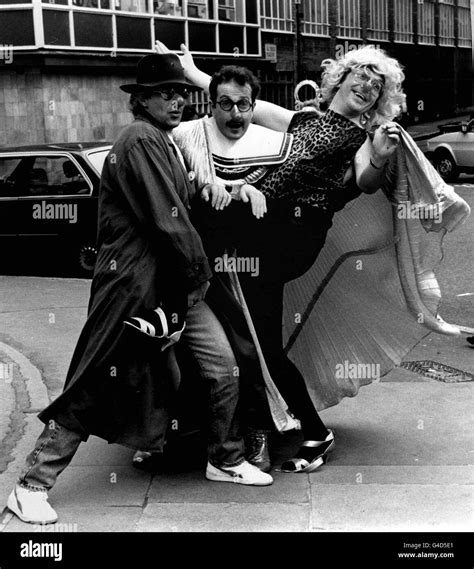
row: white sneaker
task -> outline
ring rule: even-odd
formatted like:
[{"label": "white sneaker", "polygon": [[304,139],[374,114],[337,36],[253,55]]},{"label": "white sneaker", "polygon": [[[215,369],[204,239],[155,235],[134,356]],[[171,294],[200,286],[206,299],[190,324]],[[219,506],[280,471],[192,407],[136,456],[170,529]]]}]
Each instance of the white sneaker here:
[{"label": "white sneaker", "polygon": [[239,484],[248,485],[264,486],[273,484],[273,480],[272,476],[262,471],[248,462],[245,461],[237,466],[227,467],[215,467],[209,461],[206,470],[206,477],[208,480],[224,482],[231,482]]},{"label": "white sneaker", "polygon": [[14,513],[24,522],[36,524],[47,524],[54,523],[59,519],[55,511],[48,502],[48,495],[46,491],[32,491],[17,484],[8,499],[7,505],[10,510]]}]

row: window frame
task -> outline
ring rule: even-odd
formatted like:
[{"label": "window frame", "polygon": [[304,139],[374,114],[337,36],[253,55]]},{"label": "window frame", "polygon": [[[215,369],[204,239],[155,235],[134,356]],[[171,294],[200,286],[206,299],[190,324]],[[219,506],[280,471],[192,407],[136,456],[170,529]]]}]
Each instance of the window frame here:
[{"label": "window frame", "polygon": [[[390,41],[389,16],[389,5],[388,0],[370,0],[368,4],[369,12],[369,20],[367,29],[368,39],[376,41]],[[380,3],[383,3],[384,9],[382,12],[377,13]],[[379,16],[376,18],[373,16]]]},{"label": "window frame", "polygon": [[[458,4],[458,28],[457,47],[462,48],[472,48],[473,43],[472,38],[472,28],[471,9],[467,6],[468,7]],[[467,36],[462,36],[461,32],[465,30],[467,32]],[[466,15],[465,22],[464,24],[463,20],[462,15]]]},{"label": "window frame", "polygon": [[[362,39],[361,15],[360,0],[337,0],[337,37],[344,39]],[[351,26],[343,22],[347,17],[347,13],[349,13],[349,17],[353,16],[357,25]],[[348,33],[348,30],[354,30],[354,33]],[[350,9],[346,12],[346,5]],[[341,12],[341,5],[343,9]]]},{"label": "window frame", "polygon": [[[270,15],[266,15],[265,0],[260,0],[258,3],[260,17],[259,18],[261,31],[264,32],[294,34],[293,23],[293,18],[294,18],[292,6],[292,0],[281,0],[284,2],[283,7],[283,15],[280,14],[280,8],[279,3],[272,2],[270,6]],[[271,24],[278,23],[282,23],[290,29],[283,29],[273,26],[267,27],[267,19]],[[277,12],[276,16],[273,15],[275,7]]]},{"label": "window frame", "polygon": [[[415,38],[413,20],[413,9],[414,7],[413,0],[397,0],[394,6],[394,43],[411,44],[415,44]],[[409,23],[408,29],[404,29],[404,24]],[[401,28],[397,29],[397,24],[401,24]]]},{"label": "window frame", "polygon": [[310,16],[315,16],[321,14],[325,14],[325,21],[319,21],[305,18],[303,21],[303,28],[302,35],[317,37],[330,37],[330,31],[331,27],[329,19],[329,0],[303,0],[304,4],[304,14],[310,14]]},{"label": "window frame", "polygon": [[418,5],[418,14],[417,18],[418,30],[418,45],[436,45],[435,13],[435,3],[424,3]]}]

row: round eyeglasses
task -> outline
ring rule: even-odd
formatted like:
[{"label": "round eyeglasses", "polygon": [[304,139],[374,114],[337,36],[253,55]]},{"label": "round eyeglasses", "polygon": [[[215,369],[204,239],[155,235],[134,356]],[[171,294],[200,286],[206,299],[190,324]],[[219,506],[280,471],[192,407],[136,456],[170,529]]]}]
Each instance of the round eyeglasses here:
[{"label": "round eyeglasses", "polygon": [[229,98],[224,97],[215,103],[220,106],[222,110],[227,112],[232,110],[235,105],[240,112],[246,112],[253,108],[253,103],[248,99],[242,99],[237,102],[235,102]]},{"label": "round eyeglasses", "polygon": [[352,71],[355,78],[356,78],[360,81],[369,86],[372,91],[377,94],[380,94],[383,89],[384,85],[383,81],[369,75],[366,71],[362,70],[353,69]]},{"label": "round eyeglasses", "polygon": [[169,88],[158,90],[153,90],[153,93],[159,95],[166,101],[173,99],[175,95],[179,95],[184,99],[189,99],[191,92],[185,88],[175,87],[173,88]]}]

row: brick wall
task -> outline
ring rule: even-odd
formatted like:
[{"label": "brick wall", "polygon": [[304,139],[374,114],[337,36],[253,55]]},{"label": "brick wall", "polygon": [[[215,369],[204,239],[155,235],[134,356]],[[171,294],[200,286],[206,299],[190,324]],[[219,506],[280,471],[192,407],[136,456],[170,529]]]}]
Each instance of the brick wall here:
[{"label": "brick wall", "polygon": [[119,85],[133,81],[129,77],[109,75],[103,76],[91,75],[42,73],[34,70],[28,70],[23,73],[8,70],[5,66],[0,72],[0,146],[20,145],[25,144],[86,141],[111,141],[116,137],[121,128],[131,121],[132,116],[128,110],[128,95],[119,90]]}]

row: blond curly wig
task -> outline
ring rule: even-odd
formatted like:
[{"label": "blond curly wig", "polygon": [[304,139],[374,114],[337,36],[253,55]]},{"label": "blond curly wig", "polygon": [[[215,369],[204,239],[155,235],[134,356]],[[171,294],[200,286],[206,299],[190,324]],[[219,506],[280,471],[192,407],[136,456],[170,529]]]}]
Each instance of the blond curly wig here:
[{"label": "blond curly wig", "polygon": [[354,69],[365,67],[382,76],[384,80],[384,86],[381,94],[372,109],[364,114],[369,128],[376,124],[382,124],[395,118],[405,109],[406,96],[403,91],[402,84],[405,77],[401,66],[397,60],[388,56],[384,51],[374,46],[368,45],[359,49],[350,51],[341,59],[324,59],[321,64],[323,68],[321,90],[322,100],[330,104],[340,86],[350,71]]}]

